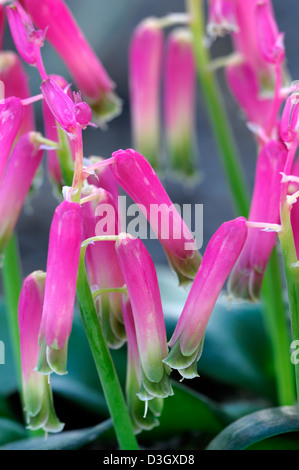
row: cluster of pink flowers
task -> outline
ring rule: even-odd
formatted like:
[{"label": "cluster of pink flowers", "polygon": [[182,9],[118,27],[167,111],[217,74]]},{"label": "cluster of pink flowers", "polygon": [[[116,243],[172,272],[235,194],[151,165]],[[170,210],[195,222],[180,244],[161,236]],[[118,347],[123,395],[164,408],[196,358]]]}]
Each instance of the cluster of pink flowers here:
[{"label": "cluster of pink flowers", "polygon": [[[18,53],[25,62],[36,68],[41,78],[41,94],[31,98],[21,62],[15,54],[2,53],[6,68],[0,77],[6,90],[0,105],[0,135],[3,143],[0,164],[0,211],[1,215],[0,248],[3,254],[15,227],[26,196],[40,163],[46,145],[49,176],[59,191],[61,201],[55,211],[51,225],[46,273],[36,271],[24,280],[19,304],[24,400],[29,427],[59,432],[63,426],[56,417],[48,378],[51,373],[66,374],[68,341],[71,333],[81,246],[87,243],[85,259],[87,275],[108,347],[117,348],[128,342],[127,399],[135,429],[149,429],[156,424],[165,398],[173,393],[170,381],[171,370],[176,368],[184,379],[197,376],[197,362],[201,355],[206,328],[216,302],[228,278],[231,295],[252,300],[259,298],[263,275],[276,238],[275,233],[257,230],[260,223],[264,228],[279,225],[281,205],[288,199],[281,181],[282,172],[298,185],[298,179],[290,177],[298,141],[298,99],[292,88],[281,119],[278,112],[286,95],[282,89],[284,61],[283,37],[276,25],[270,1],[209,0],[209,32],[214,35],[230,32],[240,60],[226,69],[229,86],[252,126],[259,146],[255,184],[249,218],[238,217],[221,225],[209,242],[203,256],[197,250],[194,238],[170,199],[149,160],[156,162],[160,143],[159,87],[161,70],[163,36],[157,20],[151,18],[139,25],[133,35],[130,52],[130,82],[133,131],[137,149],[118,150],[108,159],[83,159],[82,131],[89,125],[109,119],[118,112],[119,101],[114,93],[114,84],[85,39],[63,0],[22,0],[4,8]],[[147,215],[152,204],[160,204],[167,214],[171,208],[173,230],[166,239],[162,236],[163,220],[149,221],[180,284],[193,284],[171,340],[167,342],[160,291],[155,266],[143,242],[121,231],[116,201],[120,186]],[[187,157],[194,134],[194,61],[189,34],[180,30],[169,36],[165,74],[165,110],[166,134],[175,164],[185,155],[186,173],[190,172],[190,161]],[[68,67],[80,92],[73,93],[63,77],[47,74],[42,58],[42,45],[47,39],[58,52]],[[96,227],[104,204],[113,205],[115,216],[104,236],[97,236]],[[43,99],[45,138],[35,131],[31,104],[37,99]],[[270,88],[271,93],[263,98],[262,87]],[[18,78],[13,89],[11,79],[17,72]],[[294,210],[293,225],[297,223],[298,211]],[[143,416],[142,402],[146,402],[147,414]]]}]

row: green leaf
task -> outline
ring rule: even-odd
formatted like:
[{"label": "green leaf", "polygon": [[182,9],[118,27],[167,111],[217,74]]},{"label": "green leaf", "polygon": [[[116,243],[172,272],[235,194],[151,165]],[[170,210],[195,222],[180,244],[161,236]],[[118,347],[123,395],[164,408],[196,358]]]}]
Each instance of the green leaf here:
[{"label": "green leaf", "polygon": [[[251,304],[244,302],[235,303],[228,300],[223,293],[216,304],[207,327],[202,355],[198,363],[198,371],[200,375],[206,376],[226,384],[241,387],[258,393],[274,401],[275,397],[275,387],[273,371],[273,365],[269,340],[265,330],[260,304]],[[158,267],[158,275],[168,337],[170,339],[188,296],[188,291],[178,287],[177,279],[173,273],[165,267]]]},{"label": "green leaf", "polygon": [[26,437],[27,433],[23,426],[16,422],[9,419],[4,418],[0,418],[0,444],[1,446],[13,441],[16,441],[22,439]]},{"label": "green leaf", "polygon": [[0,447],[0,451],[3,450],[74,450],[79,449],[86,445],[91,443],[112,428],[112,421],[109,419],[96,426],[90,428],[79,430],[63,432],[59,434],[48,436],[45,440],[45,437],[39,437],[27,439],[23,439]]},{"label": "green leaf", "polygon": [[206,450],[242,450],[248,448],[254,444],[273,437],[285,434],[299,431],[299,412],[297,407],[277,407],[258,411],[245,416],[234,422],[227,427],[211,441]]}]

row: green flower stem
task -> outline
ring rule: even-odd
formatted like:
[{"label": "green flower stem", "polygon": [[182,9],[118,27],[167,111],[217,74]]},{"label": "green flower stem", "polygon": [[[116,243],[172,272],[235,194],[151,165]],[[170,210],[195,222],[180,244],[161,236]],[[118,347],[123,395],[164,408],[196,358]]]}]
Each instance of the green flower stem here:
[{"label": "green flower stem", "polygon": [[279,406],[292,406],[296,401],[296,393],[294,371],[293,366],[290,360],[290,352],[289,354],[291,333],[286,316],[286,309],[283,297],[283,290],[280,264],[277,250],[275,247],[270,258],[264,279],[262,293],[265,321],[271,343],[277,387],[277,399]]},{"label": "green flower stem", "polygon": [[19,386],[19,390],[21,391],[21,366],[20,341],[18,319],[18,304],[22,283],[22,279],[17,242],[16,236],[13,235],[6,249],[2,271],[3,286],[9,331],[10,331],[11,341],[16,370]]},{"label": "green flower stem", "polygon": [[98,289],[93,292],[92,291],[93,298],[96,298],[97,296],[102,295],[108,293],[120,293],[127,294],[127,288],[125,287],[121,287],[117,288],[102,288]]},{"label": "green flower stem", "polygon": [[138,446],[121,387],[116,372],[110,353],[103,335],[94,304],[93,298],[88,281],[84,259],[86,250],[82,247],[80,258],[77,287],[77,296],[83,322],[90,346],[101,383],[114,426],[119,445],[121,450],[137,450]]},{"label": "green flower stem", "polygon": [[[287,285],[289,305],[291,317],[292,335],[294,340],[299,340],[299,269],[298,262],[290,218],[290,206],[285,202],[281,210],[281,222],[283,229],[279,234],[280,244],[281,244],[284,266],[286,281]],[[297,397],[297,403],[299,403],[299,364],[295,364],[295,374]]]},{"label": "green flower stem", "polygon": [[231,192],[233,202],[239,215],[248,216],[249,199],[247,191],[247,186],[243,172],[226,112],[214,73],[211,69],[209,53],[204,43],[205,33],[205,24],[203,10],[204,4],[203,0],[187,0],[187,6],[190,16],[191,28],[193,35],[193,43],[199,81],[201,86],[212,126],[220,151],[220,155],[226,174]]}]

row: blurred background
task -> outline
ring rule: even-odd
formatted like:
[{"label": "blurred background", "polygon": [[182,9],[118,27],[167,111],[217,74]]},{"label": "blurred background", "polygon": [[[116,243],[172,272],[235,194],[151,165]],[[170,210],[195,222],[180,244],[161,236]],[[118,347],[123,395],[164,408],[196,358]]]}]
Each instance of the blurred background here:
[{"label": "blurred background", "polygon": [[[123,113],[109,124],[107,130],[88,128],[83,135],[85,156],[94,155],[110,157],[112,152],[122,148],[132,147],[130,123],[130,113],[128,87],[128,52],[132,31],[141,20],[149,16],[162,16],[169,13],[184,11],[185,4],[184,0],[106,0],[66,0],[68,5],[86,37],[116,84],[116,91],[123,102]],[[197,139],[199,150],[198,166],[201,173],[201,181],[192,187],[188,187],[167,177],[162,179],[174,203],[184,203],[203,204],[203,250],[211,236],[221,223],[235,216],[212,132],[208,121],[200,88],[198,88],[197,101]],[[52,188],[45,172],[43,181],[38,191],[30,200],[22,214],[17,227],[24,276],[37,269],[46,270],[47,249],[49,230],[53,213],[57,204]],[[242,161],[250,190],[253,183],[255,163],[255,146],[253,138],[246,126],[239,109],[231,97],[221,69],[217,75]],[[299,34],[298,24],[299,12],[299,2],[295,0],[274,0],[273,3],[280,30],[286,33],[285,40],[289,71],[293,80],[299,78],[298,44]],[[71,83],[71,78],[65,66],[50,45],[46,43],[42,53],[47,72],[62,75]],[[219,39],[211,46],[211,53],[213,57],[223,56],[231,51],[230,38]],[[165,263],[165,256],[156,240],[146,242],[149,248],[155,263]],[[40,80],[38,71],[23,64],[29,75],[32,94],[39,94]],[[36,103],[36,121],[37,129],[43,132],[43,127],[40,103]],[[7,25],[3,49],[14,49]],[[165,37],[169,33],[169,29],[165,29]]]}]

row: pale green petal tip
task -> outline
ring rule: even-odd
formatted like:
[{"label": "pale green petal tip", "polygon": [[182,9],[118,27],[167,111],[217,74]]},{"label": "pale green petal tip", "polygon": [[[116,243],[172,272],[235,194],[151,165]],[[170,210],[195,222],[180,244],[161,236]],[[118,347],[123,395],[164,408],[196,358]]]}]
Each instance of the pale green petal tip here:
[{"label": "pale green petal tip", "polygon": [[191,379],[199,376],[197,370],[197,363],[200,358],[202,354],[204,341],[204,336],[203,336],[196,350],[192,354],[188,355],[184,355],[181,350],[180,340],[181,338],[179,337],[173,346],[167,358],[162,361],[172,368],[178,370],[183,379]]},{"label": "pale green petal tip", "polygon": [[115,93],[111,92],[109,93],[104,93],[101,97],[97,102],[89,103],[93,113],[93,121],[98,125],[105,128],[106,124],[113,119],[121,114],[122,110],[122,101]]},{"label": "pale green petal tip", "polygon": [[190,285],[193,281],[196,275],[201,263],[202,257],[201,253],[196,249],[192,258],[181,259],[177,257],[170,254],[167,254],[169,264],[172,269],[176,274],[178,278],[179,284],[181,286],[186,286]]},{"label": "pale green petal tip", "polygon": [[67,374],[67,357],[68,345],[68,341],[66,341],[64,346],[60,349],[56,349],[55,344],[54,347],[48,347],[47,350],[47,361],[51,371],[55,372],[58,375],[63,375]]},{"label": "pale green petal tip", "polygon": [[108,296],[102,294],[101,300],[96,302],[97,309],[99,318],[102,326],[103,332],[109,348],[114,349],[118,349],[123,346],[126,340],[126,333],[124,324],[120,321],[112,310],[110,304]]},{"label": "pale green petal tip", "polygon": [[161,398],[166,398],[173,395],[173,391],[170,383],[169,374],[169,368],[164,366],[164,372],[162,377],[159,382],[153,382],[149,380],[141,366],[142,384],[140,391],[137,394],[140,400],[148,400],[156,397]]}]

